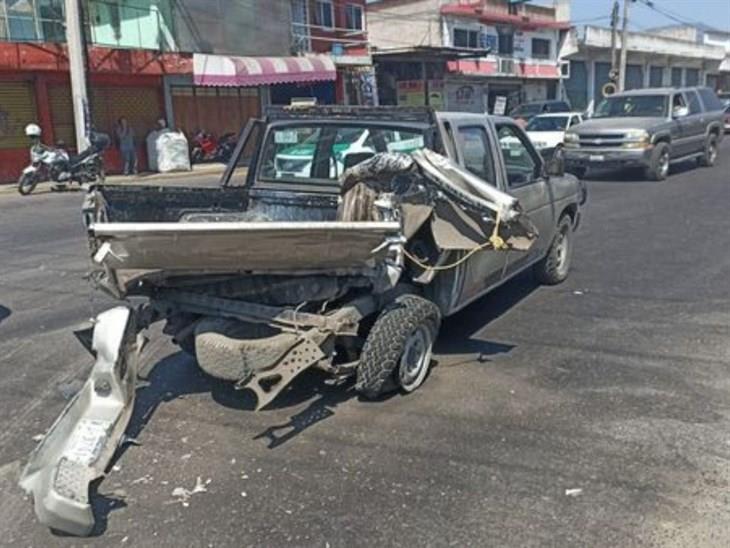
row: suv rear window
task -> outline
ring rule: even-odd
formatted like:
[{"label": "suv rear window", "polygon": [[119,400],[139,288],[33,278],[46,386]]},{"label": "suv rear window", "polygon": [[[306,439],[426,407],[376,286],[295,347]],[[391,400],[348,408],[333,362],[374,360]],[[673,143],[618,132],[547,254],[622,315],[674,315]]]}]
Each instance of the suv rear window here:
[{"label": "suv rear window", "polygon": [[698,91],[701,97],[707,111],[718,111],[723,109],[723,104],[712,90],[708,88],[699,88]]},{"label": "suv rear window", "polygon": [[301,182],[308,180],[323,181],[336,181],[344,170],[379,152],[402,152],[407,153],[425,147],[424,134],[416,130],[375,127],[364,125],[297,124],[289,126],[276,126],[269,131],[263,151],[258,176],[263,180]]}]

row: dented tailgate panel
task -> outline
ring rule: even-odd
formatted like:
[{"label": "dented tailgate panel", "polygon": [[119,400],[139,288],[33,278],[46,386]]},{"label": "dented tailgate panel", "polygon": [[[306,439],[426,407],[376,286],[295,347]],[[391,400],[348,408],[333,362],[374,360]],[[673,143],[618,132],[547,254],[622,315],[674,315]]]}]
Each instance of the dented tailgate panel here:
[{"label": "dented tailgate panel", "polygon": [[90,231],[96,242],[95,262],[113,269],[147,269],[217,271],[315,270],[334,269],[371,268],[387,253],[387,238],[399,234],[400,224],[396,222],[225,222],[221,223],[103,223],[91,225]]}]

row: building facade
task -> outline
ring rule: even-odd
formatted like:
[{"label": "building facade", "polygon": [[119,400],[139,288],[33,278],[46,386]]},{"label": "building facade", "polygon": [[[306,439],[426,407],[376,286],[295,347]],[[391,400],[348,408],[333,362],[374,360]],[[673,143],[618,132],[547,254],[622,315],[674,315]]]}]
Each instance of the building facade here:
[{"label": "building facade", "polygon": [[[322,103],[374,104],[377,100],[367,37],[364,0],[266,0],[83,0],[92,123],[97,130],[112,134],[117,118],[125,116],[136,131],[142,169],[145,165],[144,138],[161,117],[190,136],[199,128],[217,135],[239,131],[249,119],[260,115],[265,104],[288,104],[292,98],[311,97]],[[0,182],[14,181],[28,160],[28,144],[22,132],[26,124],[36,120],[43,128],[45,142],[75,143],[65,39],[64,0],[0,0]],[[120,166],[117,151],[113,148],[105,154],[110,173]]]},{"label": "building facade", "polygon": [[426,104],[450,110],[481,112],[493,112],[496,104],[505,105],[499,98],[505,98],[507,111],[522,102],[562,97],[560,50],[563,39],[570,27],[569,1],[558,0],[551,6],[514,3],[504,0],[482,0],[477,2],[432,0],[383,0],[370,6],[368,13],[368,27],[379,79],[378,84],[381,100],[390,104]]},{"label": "building facade", "polygon": [[725,57],[716,72],[708,71],[706,75],[706,84],[719,92],[730,93],[730,32],[718,30],[708,26],[699,24],[695,25],[686,25],[682,24],[656,28],[647,30],[651,33],[689,42],[724,48]]},{"label": "building facade", "polygon": [[[720,68],[725,60],[725,51],[722,47],[649,32],[629,32],[627,43],[628,49],[625,88],[630,89],[670,86],[674,87],[712,84],[712,77],[719,74]],[[608,81],[611,68],[611,29],[588,26],[581,29],[573,29],[563,45],[561,56],[569,62],[569,77],[565,82],[566,95],[575,108],[584,109],[603,99],[602,88]],[[619,33],[617,48],[621,48],[621,38]]]}]

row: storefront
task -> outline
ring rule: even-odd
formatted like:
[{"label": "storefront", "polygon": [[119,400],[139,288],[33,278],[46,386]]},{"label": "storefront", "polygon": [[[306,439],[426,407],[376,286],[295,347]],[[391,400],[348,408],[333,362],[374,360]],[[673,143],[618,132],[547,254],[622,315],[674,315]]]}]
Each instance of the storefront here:
[{"label": "storefront", "polygon": [[28,161],[28,142],[22,130],[28,122],[38,119],[37,115],[33,82],[27,81],[10,81],[0,76],[0,181],[15,180],[16,176]]},{"label": "storefront", "polygon": [[560,76],[560,69],[554,62],[518,61],[508,64],[477,57],[480,53],[456,48],[430,47],[419,47],[401,51],[391,51],[375,54],[378,84],[381,104],[407,106],[429,105],[439,110],[485,113],[494,113],[496,103],[506,104],[506,112],[521,102],[543,100],[556,98]]},{"label": "storefront", "polygon": [[[70,85],[65,47],[57,44],[45,44],[41,47],[27,44],[0,44],[0,182],[14,182],[29,159],[29,143],[24,134],[24,127],[31,122],[41,125],[44,143],[53,144],[62,141],[71,152],[75,152],[75,135]],[[155,54],[150,52],[118,50],[94,47],[89,50],[90,75],[89,80],[91,117],[94,129],[113,136],[116,122],[121,117],[127,118],[137,137],[138,156],[140,170],[146,168],[145,137],[165,112],[161,74],[190,71],[190,62],[177,54]],[[105,163],[108,173],[116,173],[121,166],[118,150],[113,146],[105,152]]]}]

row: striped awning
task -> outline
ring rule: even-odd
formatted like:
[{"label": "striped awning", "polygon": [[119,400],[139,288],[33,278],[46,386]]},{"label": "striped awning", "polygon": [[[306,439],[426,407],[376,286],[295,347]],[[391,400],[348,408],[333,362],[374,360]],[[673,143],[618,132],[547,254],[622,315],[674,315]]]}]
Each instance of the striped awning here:
[{"label": "striped awning", "polygon": [[251,86],[322,81],[331,81],[336,79],[336,68],[332,59],[325,55],[302,57],[243,57],[201,54],[194,54],[193,61],[194,84],[204,86]]}]

